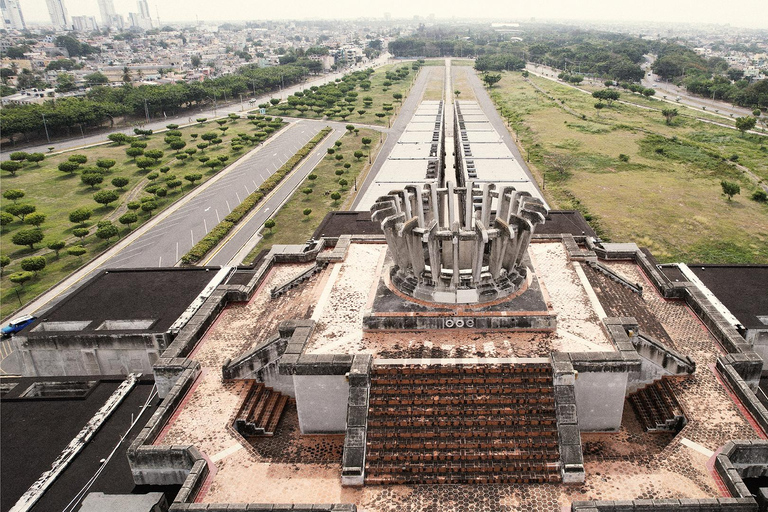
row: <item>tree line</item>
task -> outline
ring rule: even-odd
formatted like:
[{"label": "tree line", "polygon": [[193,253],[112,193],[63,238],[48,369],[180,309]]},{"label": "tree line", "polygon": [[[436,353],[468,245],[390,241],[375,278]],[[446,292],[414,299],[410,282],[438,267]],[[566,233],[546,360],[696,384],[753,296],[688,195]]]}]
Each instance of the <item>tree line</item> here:
[{"label": "tree line", "polygon": [[234,74],[192,83],[180,82],[173,84],[112,87],[98,86],[91,88],[83,98],[69,98],[47,101],[42,104],[9,105],[0,110],[0,121],[4,133],[12,138],[16,134],[44,136],[46,128],[50,134],[69,133],[72,128],[97,126],[116,117],[128,115],[143,117],[148,113],[152,117],[160,115],[173,115],[182,110],[234,99],[241,94],[258,95],[300,82],[310,72],[307,68],[291,64],[262,68],[252,64],[242,67]]}]

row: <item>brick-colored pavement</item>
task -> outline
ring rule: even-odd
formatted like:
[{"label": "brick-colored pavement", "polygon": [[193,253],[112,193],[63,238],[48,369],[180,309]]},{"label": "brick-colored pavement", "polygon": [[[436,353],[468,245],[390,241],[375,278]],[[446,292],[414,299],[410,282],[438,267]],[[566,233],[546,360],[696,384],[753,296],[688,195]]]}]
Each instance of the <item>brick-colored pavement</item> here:
[{"label": "brick-colored pavement", "polygon": [[[642,298],[585,267],[584,271],[608,315],[637,316],[643,329],[697,361],[697,373],[673,386],[690,422],[679,435],[643,433],[630,407],[626,405],[622,429],[616,433],[584,434],[586,483],[575,487],[560,485],[478,485],[367,486],[361,489],[341,488],[337,438],[298,435],[292,423],[290,409],[281,422],[277,436],[288,436],[246,449],[230,450],[237,441],[225,426],[238,406],[239,387],[221,382],[220,367],[226,358],[233,357],[273,333],[279,320],[311,316],[333,271],[333,266],[275,301],[270,301],[268,289],[301,271],[302,265],[274,269],[267,282],[248,304],[229,306],[203,339],[195,355],[207,371],[164,437],[163,444],[194,444],[214,460],[218,470],[208,493],[200,499],[205,502],[339,502],[356,503],[361,511],[553,511],[566,509],[572,500],[707,497],[719,496],[718,488],[708,468],[709,451],[715,451],[729,439],[752,439],[758,437],[711,370],[719,350],[715,341],[684,303],[661,299],[635,264],[611,263],[615,270],[646,287]],[[394,339],[386,340],[384,335],[366,335],[366,348],[380,355],[412,351],[422,354],[440,347],[452,354],[466,353],[539,355],[554,344],[546,335],[529,335],[524,339],[506,334],[501,341],[490,334],[467,332],[467,338],[459,341],[433,333],[393,334]],[[550,279],[545,283],[556,309],[569,302],[576,315],[584,305],[586,298],[570,289],[580,283],[575,274],[565,275],[558,281]],[[550,244],[532,244],[534,261],[543,274],[562,250]],[[562,323],[591,342],[592,332],[581,329],[578,317]],[[378,259],[382,254],[371,245],[350,253]],[[355,268],[366,269],[359,261]]]}]

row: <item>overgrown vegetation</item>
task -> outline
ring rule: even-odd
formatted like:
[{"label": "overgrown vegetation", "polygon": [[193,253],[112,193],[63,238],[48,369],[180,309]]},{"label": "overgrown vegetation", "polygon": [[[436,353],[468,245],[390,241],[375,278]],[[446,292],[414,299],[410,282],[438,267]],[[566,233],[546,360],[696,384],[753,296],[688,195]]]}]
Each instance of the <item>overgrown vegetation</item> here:
[{"label": "overgrown vegetation", "polygon": [[[582,212],[602,238],[634,242],[650,248],[661,261],[676,261],[722,263],[768,263],[768,204],[759,201],[768,176],[768,142],[766,138],[698,121],[681,105],[669,125],[659,106],[655,109],[641,108],[615,101],[597,112],[592,97],[574,89],[537,77],[524,80],[520,73],[502,72],[503,77],[490,94],[516,134],[552,208],[576,209]],[[731,200],[724,194],[723,181],[739,187],[728,186]],[[653,101],[643,100],[643,105],[653,105]]]}]

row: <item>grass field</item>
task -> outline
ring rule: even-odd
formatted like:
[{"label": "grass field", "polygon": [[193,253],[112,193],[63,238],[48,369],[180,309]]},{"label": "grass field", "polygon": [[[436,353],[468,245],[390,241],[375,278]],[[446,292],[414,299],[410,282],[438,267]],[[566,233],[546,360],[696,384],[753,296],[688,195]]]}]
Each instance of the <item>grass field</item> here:
[{"label": "grass field", "polygon": [[[758,185],[731,160],[735,154],[738,162],[765,182],[768,178],[768,140],[709,124],[681,114],[668,126],[660,112],[620,103],[598,110],[594,108],[595,98],[571,88],[534,76],[529,83],[518,73],[503,73],[503,78],[493,90],[492,95],[500,111],[518,134],[524,150],[530,152],[530,165],[540,184],[545,180],[545,194],[553,208],[575,208],[581,210],[605,238],[621,241],[634,241],[651,249],[661,261],[677,261],[719,263],[768,263],[768,206],[749,199]],[[734,181],[741,186],[741,194],[728,201],[722,193],[720,180]],[[660,107],[661,102],[650,100],[650,104]]]},{"label": "grass field", "polygon": [[[339,150],[333,155],[327,155],[312,172],[318,177],[314,180],[306,180],[272,218],[277,225],[271,230],[263,229],[263,238],[245,259],[246,263],[251,261],[262,250],[270,247],[275,244],[302,244],[310,238],[316,228],[329,211],[344,209],[349,204],[356,193],[354,184],[362,182],[365,176],[361,177],[370,167],[368,154],[372,161],[381,147],[379,132],[369,129],[361,129],[357,135],[347,133],[340,140],[342,144]],[[363,147],[361,140],[365,136],[373,140],[369,147]],[[359,160],[354,157],[354,152],[361,150],[366,154]],[[342,198],[335,200],[330,196],[334,192],[339,192]],[[347,180],[347,186],[341,187],[337,182],[341,179]],[[307,195],[301,191],[309,187],[314,191]],[[308,217],[303,212],[307,207],[313,211]],[[335,155],[340,153],[344,156],[341,161],[336,160]],[[344,163],[351,163],[349,169],[344,168]],[[342,175],[337,175],[336,171],[343,171]]]},{"label": "grass field", "polygon": [[422,100],[443,100],[443,93],[445,78],[445,68],[441,67],[439,73],[437,69],[431,73],[427,82]]},{"label": "grass field", "polygon": [[[411,69],[412,62],[404,62],[400,64],[387,65],[377,69],[370,77],[371,89],[365,92],[358,87],[354,90],[359,94],[354,103],[355,112],[344,121],[336,117],[331,119],[354,124],[367,124],[388,127],[391,120],[398,111],[400,103],[393,98],[393,94],[398,93],[403,94],[403,101],[408,94],[418,71]],[[313,119],[322,119],[326,117],[322,112],[318,114],[312,110],[308,110],[303,113],[294,109],[283,112],[276,107],[271,107],[267,111],[270,115],[298,117]],[[390,86],[383,85],[387,80],[384,73],[404,67],[408,69],[409,73],[404,79],[391,82]],[[372,98],[372,104],[368,107],[363,105],[363,99],[366,95]],[[394,110],[387,112],[383,109],[384,104],[390,104],[394,106]],[[377,117],[375,113],[386,113],[384,117]],[[362,115],[356,112],[359,110],[365,110]]]},{"label": "grass field", "polygon": [[473,69],[461,68],[463,69],[453,70],[452,75],[452,79],[453,97],[456,98],[455,91],[460,91],[458,98],[459,100],[470,101],[476,101],[476,97],[474,92],[468,81],[468,73],[475,73]]},{"label": "grass field", "polygon": [[[212,145],[203,152],[194,146],[202,140],[193,140],[190,134],[212,132],[223,133],[217,124],[211,122],[181,129],[183,140],[187,142],[185,149],[193,148],[197,151],[182,163],[164,141],[164,133],[155,134],[146,139],[147,146],[145,150],[160,149],[164,154],[155,165],[147,169],[138,168],[132,157],[127,156],[125,152],[129,145],[107,144],[48,156],[40,165],[27,163],[15,176],[3,175],[3,190],[16,189],[24,191],[25,196],[17,202],[31,204],[47,217],[41,227],[45,236],[42,242],[35,244],[35,250],[13,244],[12,237],[19,230],[32,228],[16,218],[0,232],[0,243],[3,255],[11,258],[12,263],[3,269],[3,276],[0,280],[0,317],[9,314],[19,306],[18,297],[24,302],[32,299],[105,250],[117,239],[103,241],[94,235],[97,222],[111,219],[122,237],[149,219],[149,213],[137,209],[138,221],[129,227],[119,223],[118,218],[127,211],[126,204],[153,195],[143,191],[153,173],[159,175],[153,183],[165,184],[173,176],[183,184],[169,189],[165,197],[153,196],[158,209],[151,212],[152,217],[220,171],[221,166],[213,170],[197,160],[203,155],[213,159],[226,154],[229,158],[225,164],[230,164],[255,146],[247,144],[240,151],[234,151],[230,143],[240,132],[250,134],[261,129],[251,124],[248,119],[226,122],[227,129],[220,144]],[[81,172],[67,173],[58,170],[58,164],[65,161],[73,154],[85,155],[88,160],[84,166],[93,166],[100,157],[116,160],[117,164],[105,174],[103,182],[93,188],[81,182]],[[21,288],[9,281],[8,275],[22,270],[19,261],[33,255],[44,255],[47,260],[46,268]],[[80,207],[90,208],[93,213],[87,223],[90,233],[82,239],[75,237],[72,230],[81,226],[69,221],[69,213]],[[45,245],[54,240],[66,241],[67,246],[80,245],[88,251],[80,257],[67,255],[67,248],[61,250],[59,259]],[[119,193],[119,199],[107,207],[94,202],[93,194],[101,190],[114,190]],[[121,191],[110,183],[116,176],[130,180]],[[202,179],[192,184],[183,177],[188,174],[202,174]],[[2,209],[6,210],[12,201],[2,199]],[[171,169],[165,173],[159,173],[158,169],[165,166]]]}]

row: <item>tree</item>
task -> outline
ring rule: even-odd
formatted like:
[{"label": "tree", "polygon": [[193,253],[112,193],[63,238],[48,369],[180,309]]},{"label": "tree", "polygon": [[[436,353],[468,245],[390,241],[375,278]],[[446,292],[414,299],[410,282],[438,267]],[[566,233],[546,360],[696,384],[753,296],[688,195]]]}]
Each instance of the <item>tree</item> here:
[{"label": "tree", "polygon": [[155,160],[151,158],[145,157],[141,157],[137,159],[136,160],[136,166],[143,170],[148,168],[155,164]]},{"label": "tree", "polygon": [[358,110],[357,109],[357,113],[362,117],[366,112],[366,110],[362,109]]},{"label": "tree", "polygon": [[600,102],[598,102],[594,104],[594,108],[597,110],[598,116],[601,109],[602,110],[605,106],[606,105]]},{"label": "tree", "polygon": [[5,255],[0,255],[0,276],[2,276],[3,270],[3,269],[11,263],[11,258]]},{"label": "tree", "polygon": [[68,254],[74,256],[80,257],[87,252],[87,250],[81,246],[73,246],[69,248],[68,247],[67,252]]},{"label": "tree", "polygon": [[303,210],[303,215],[304,215],[308,218],[312,212],[312,209],[308,208],[307,208]]},{"label": "tree", "polygon": [[109,80],[107,76],[100,72],[96,72],[85,75],[83,78],[87,81],[89,86],[109,84]]},{"label": "tree", "polygon": [[331,194],[331,198],[336,204],[341,198],[341,194],[338,192],[334,192]]},{"label": "tree", "polygon": [[24,219],[25,224],[31,225],[37,227],[44,223],[46,219],[46,215],[42,213],[37,212],[26,216],[25,221]]},{"label": "tree", "polygon": [[1,212],[0,213],[0,226],[5,226],[11,224],[13,221],[13,217],[10,213],[3,211]]},{"label": "tree", "polygon": [[736,119],[735,124],[736,122],[736,127],[742,134],[742,136],[748,131],[753,129],[756,124],[756,118],[749,116],[743,116],[745,117],[740,117]]},{"label": "tree", "polygon": [[482,78],[483,82],[485,82],[486,86],[489,88],[493,87],[493,85],[501,80],[501,74],[495,74],[485,73]]},{"label": "tree", "polygon": [[396,92],[397,93],[393,93],[393,97],[396,101],[401,102],[402,102],[403,97],[402,93]]},{"label": "tree", "polygon": [[765,192],[767,191],[761,190],[757,190],[751,195],[751,199],[755,201],[760,203],[764,203],[768,202],[768,193]]},{"label": "tree", "polygon": [[267,219],[269,220],[265,221],[264,226],[265,227],[269,230],[270,233],[272,233],[272,229],[275,227],[276,223],[273,219]]},{"label": "tree", "polygon": [[15,176],[16,171],[22,168],[22,164],[18,162],[14,161],[5,161],[0,164],[0,169],[6,171]]},{"label": "tree", "polygon": [[108,221],[102,222],[97,229],[96,234],[97,237],[103,240],[108,240],[113,237],[119,236],[119,232],[118,228]]},{"label": "tree", "polygon": [[45,155],[44,153],[34,152],[36,153],[32,153],[27,156],[27,161],[32,162],[37,164],[37,167],[41,167],[40,166],[39,162],[43,161],[45,159]]},{"label": "tree", "polygon": [[47,248],[54,251],[57,259],[59,258],[59,251],[65,247],[65,243],[63,241],[59,240],[54,240],[56,241],[52,241],[47,244]]},{"label": "tree", "polygon": [[129,179],[124,177],[116,177],[111,180],[111,184],[117,188],[122,189],[129,183]]},{"label": "tree", "polygon": [[144,156],[151,158],[157,163],[164,155],[164,151],[157,149],[151,149],[153,150],[148,150],[144,152]]},{"label": "tree", "polygon": [[95,186],[103,182],[103,176],[98,173],[83,173],[81,176],[81,180],[83,184],[89,185],[94,190]]},{"label": "tree", "polygon": [[83,239],[89,235],[90,231],[88,228],[82,227],[80,228],[74,228],[72,232],[74,236],[81,239],[81,244]]},{"label": "tree", "polygon": [[666,123],[667,125],[671,125],[672,119],[678,115],[678,110],[675,108],[663,108],[661,112],[662,114],[666,119]]},{"label": "tree", "polygon": [[346,129],[350,134],[355,130],[355,126],[351,124],[347,124],[349,125],[346,125]]},{"label": "tree", "polygon": [[18,284],[21,288],[25,282],[28,281],[34,277],[34,273],[25,271],[26,272],[19,272],[9,275],[8,279],[13,283]]},{"label": "tree", "polygon": [[142,148],[131,147],[125,150],[126,154],[126,155],[133,158],[134,162],[136,161],[136,157],[143,155],[144,151]]},{"label": "tree", "polygon": [[185,142],[180,139],[175,139],[169,143],[170,148],[177,151],[177,153],[186,146],[186,142]]},{"label": "tree", "polygon": [[365,155],[362,151],[358,150],[353,153],[354,157],[359,161],[362,157],[366,156]]},{"label": "tree", "polygon": [[34,257],[25,258],[21,260],[20,265],[24,271],[33,272],[36,277],[38,272],[44,269],[46,265],[46,260],[44,256],[32,256]]},{"label": "tree", "polygon": [[93,198],[97,203],[101,204],[106,207],[111,203],[117,200],[120,196],[115,191],[109,190],[103,190],[94,194]]},{"label": "tree", "polygon": [[348,181],[345,179],[340,179],[338,182],[341,188],[343,189],[348,185]]},{"label": "tree", "polygon": [[592,94],[593,97],[599,100],[603,100],[607,102],[609,106],[613,103],[612,102],[619,99],[620,95],[619,91],[610,89],[605,89],[601,90],[595,91]]},{"label": "tree", "polygon": [[313,173],[309,175],[308,175],[307,179],[313,182],[318,178],[318,175]]},{"label": "tree", "polygon": [[309,195],[313,193],[313,189],[309,187],[305,187],[307,188],[302,189],[302,193],[304,193],[308,201]]},{"label": "tree", "polygon": [[196,173],[192,173],[184,175],[184,179],[188,181],[193,185],[194,185],[195,181],[198,181],[202,179],[202,174]]},{"label": "tree", "polygon": [[84,164],[88,161],[87,156],[80,154],[74,154],[74,155],[69,156],[68,161],[73,162],[80,164]]},{"label": "tree", "polygon": [[156,209],[157,209],[157,204],[154,200],[150,200],[141,203],[141,207],[142,211],[149,213],[150,218],[152,214],[151,212]]},{"label": "tree", "polygon": [[642,93],[646,98],[650,98],[650,97],[655,95],[656,92],[655,89],[649,88],[647,88],[643,90]]},{"label": "tree", "polygon": [[37,208],[33,205],[29,204],[13,204],[6,207],[6,212],[10,214],[19,218],[23,223],[26,216],[35,212]]},{"label": "tree", "polygon": [[26,230],[21,230],[15,233],[12,238],[13,245],[25,246],[29,246],[31,250],[34,250],[34,244],[42,241],[44,237],[43,231],[38,228]]},{"label": "tree", "polygon": [[371,144],[372,140],[372,139],[368,137],[364,137],[360,139],[362,140],[361,141],[364,146],[368,146]]},{"label": "tree", "polygon": [[20,163],[27,159],[28,153],[22,151],[18,151],[16,152],[12,152],[9,156],[10,160],[20,162]]},{"label": "tree", "polygon": [[740,186],[736,183],[723,180],[721,182],[721,186],[724,196],[725,194],[730,202],[734,195],[740,194]]},{"label": "tree", "polygon": [[17,200],[22,198],[26,195],[22,190],[14,189],[8,189],[3,192],[2,197],[8,200],[12,200],[16,204]]},{"label": "tree", "polygon": [[86,221],[90,218],[93,212],[89,208],[81,207],[69,213],[69,219],[71,223],[79,224],[84,226]]},{"label": "tree", "polygon": [[129,136],[123,133],[113,133],[107,136],[108,139],[113,142],[117,145],[121,145],[126,143],[130,140]]},{"label": "tree", "polygon": [[116,161],[112,159],[101,158],[103,159],[98,159],[96,163],[97,167],[98,167],[105,170],[106,171],[110,169],[114,166],[116,165]]}]

